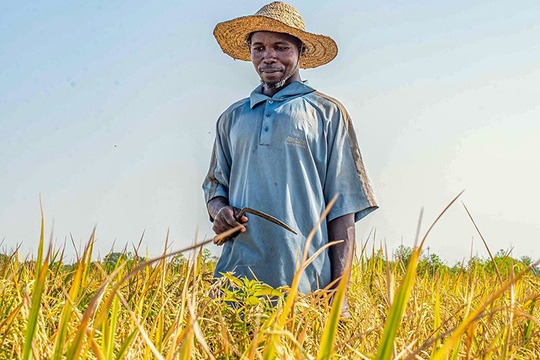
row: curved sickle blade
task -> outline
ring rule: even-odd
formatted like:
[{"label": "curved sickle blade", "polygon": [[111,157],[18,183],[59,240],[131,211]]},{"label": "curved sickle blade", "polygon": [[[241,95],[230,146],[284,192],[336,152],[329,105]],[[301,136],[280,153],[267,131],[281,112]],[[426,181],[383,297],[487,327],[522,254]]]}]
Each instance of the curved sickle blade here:
[{"label": "curved sickle blade", "polygon": [[243,207],[245,208],[242,208],[238,217],[239,218],[240,218],[245,214],[243,213],[248,213],[259,216],[280,226],[291,232],[296,235],[296,231],[281,221],[274,217],[265,213],[248,207]]}]

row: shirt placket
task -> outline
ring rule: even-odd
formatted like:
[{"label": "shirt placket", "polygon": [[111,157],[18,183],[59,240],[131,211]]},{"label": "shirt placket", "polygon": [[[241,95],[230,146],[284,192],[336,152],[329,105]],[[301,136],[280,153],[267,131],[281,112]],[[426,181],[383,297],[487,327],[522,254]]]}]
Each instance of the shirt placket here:
[{"label": "shirt placket", "polygon": [[267,146],[271,144],[271,141],[273,129],[272,125],[275,114],[275,100],[269,99],[265,103],[263,114],[262,124],[260,132],[260,140],[259,144]]}]

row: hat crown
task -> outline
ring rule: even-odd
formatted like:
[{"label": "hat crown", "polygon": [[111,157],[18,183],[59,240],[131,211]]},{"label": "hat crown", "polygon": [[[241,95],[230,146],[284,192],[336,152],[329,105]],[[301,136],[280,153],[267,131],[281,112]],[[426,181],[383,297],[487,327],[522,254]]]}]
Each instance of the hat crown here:
[{"label": "hat crown", "polygon": [[266,5],[261,8],[254,16],[262,16],[270,18],[281,22],[289,26],[305,31],[305,24],[303,19],[301,15],[297,9],[285,3],[278,1]]}]

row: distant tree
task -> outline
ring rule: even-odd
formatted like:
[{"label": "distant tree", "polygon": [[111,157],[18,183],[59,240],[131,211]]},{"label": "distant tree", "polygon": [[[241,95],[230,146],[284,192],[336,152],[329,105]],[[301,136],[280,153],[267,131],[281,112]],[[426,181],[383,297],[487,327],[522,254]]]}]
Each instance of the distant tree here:
[{"label": "distant tree", "polygon": [[531,259],[529,256],[522,256],[520,259],[523,264],[528,267],[529,266],[533,263],[532,257]]},{"label": "distant tree", "polygon": [[477,256],[473,256],[468,260],[467,265],[467,269],[470,270],[476,267],[483,267],[485,264],[485,260]]},{"label": "distant tree", "polygon": [[128,257],[125,253],[117,252],[112,252],[108,254],[107,254],[104,261],[103,265],[107,268],[114,268],[118,262],[119,261],[124,260],[124,261],[128,259]]},{"label": "distant tree", "polygon": [[411,258],[413,250],[412,248],[402,245],[401,245],[396,249],[395,254],[395,258],[397,262],[401,262],[404,266],[405,267],[407,267]]},{"label": "distant tree", "polygon": [[139,256],[134,255],[130,252],[110,252],[105,258],[103,262],[103,266],[106,271],[110,272],[117,267],[118,262],[126,262],[127,268],[131,268],[143,262],[145,259]]},{"label": "distant tree", "polygon": [[[533,259],[528,256],[522,256],[520,259],[521,262],[525,268],[530,266],[534,263]],[[531,269],[532,273],[536,276],[540,276],[540,268],[537,266],[536,266]]]},{"label": "distant tree", "polygon": [[422,253],[419,260],[417,270],[419,274],[424,274],[426,273],[430,275],[434,275],[442,270],[451,270],[443,261],[438,255],[434,254],[426,255]]},{"label": "distant tree", "polygon": [[170,261],[170,266],[173,273],[182,273],[183,271],[184,266],[188,263],[187,259],[182,255],[184,254],[179,254],[174,256],[173,256],[171,260]]}]

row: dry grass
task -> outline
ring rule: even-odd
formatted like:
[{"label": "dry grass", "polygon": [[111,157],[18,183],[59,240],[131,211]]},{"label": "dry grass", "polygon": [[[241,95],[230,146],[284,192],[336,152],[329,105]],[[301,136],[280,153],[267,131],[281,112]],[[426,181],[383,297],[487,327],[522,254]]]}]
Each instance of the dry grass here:
[{"label": "dry grass", "polygon": [[[75,264],[63,265],[63,249],[45,251],[42,234],[37,261],[24,261],[18,252],[0,258],[0,359],[45,359],[181,359],[196,358],[229,359],[291,358],[300,359],[356,358],[361,359],[540,359],[540,312],[537,305],[540,294],[540,279],[521,263],[513,263],[502,270],[495,260],[452,269],[427,262],[420,257],[420,247],[413,251],[407,262],[386,258],[380,249],[360,250],[353,264],[348,296],[351,316],[349,320],[339,320],[338,300],[331,309],[327,292],[307,296],[297,293],[295,288],[272,289],[262,284],[227,276],[218,282],[211,282],[214,264],[200,248],[192,251],[195,255],[188,259],[178,251],[150,261],[135,256],[92,262],[93,235]],[[338,289],[337,300],[343,295],[344,287]],[[310,262],[305,256],[303,266]]]},{"label": "dry grass", "polygon": [[[16,253],[0,263],[0,358],[97,358],[101,359],[182,358],[265,358],[271,343],[275,349],[270,357],[291,358],[315,358],[320,352],[329,311],[325,294],[318,297],[296,296],[288,314],[284,314],[288,289],[274,290],[255,282],[242,281],[231,277],[215,284],[211,282],[213,264],[200,253],[194,261],[178,256],[143,266],[128,276],[138,265],[136,261],[121,258],[115,263],[89,263],[91,244],[75,265],[62,266],[60,254],[56,252],[53,262],[44,255],[44,265],[21,261]],[[539,313],[536,303],[540,293],[540,279],[529,272],[519,278],[511,273],[501,280],[484,265],[452,272],[446,266],[435,270],[426,268],[417,275],[392,342],[396,348],[392,352],[397,358],[428,358],[434,356],[436,349],[450,343],[448,357],[491,359],[513,358],[532,359],[540,356]],[[337,358],[382,358],[380,346],[391,305],[399,291],[398,286],[405,277],[405,268],[402,262],[390,262],[373,251],[368,258],[364,253],[354,264],[349,295],[351,320],[331,325],[337,329],[330,351]],[[277,295],[276,305],[267,300],[267,295]],[[212,292],[218,295],[214,298],[208,295]]]}]

